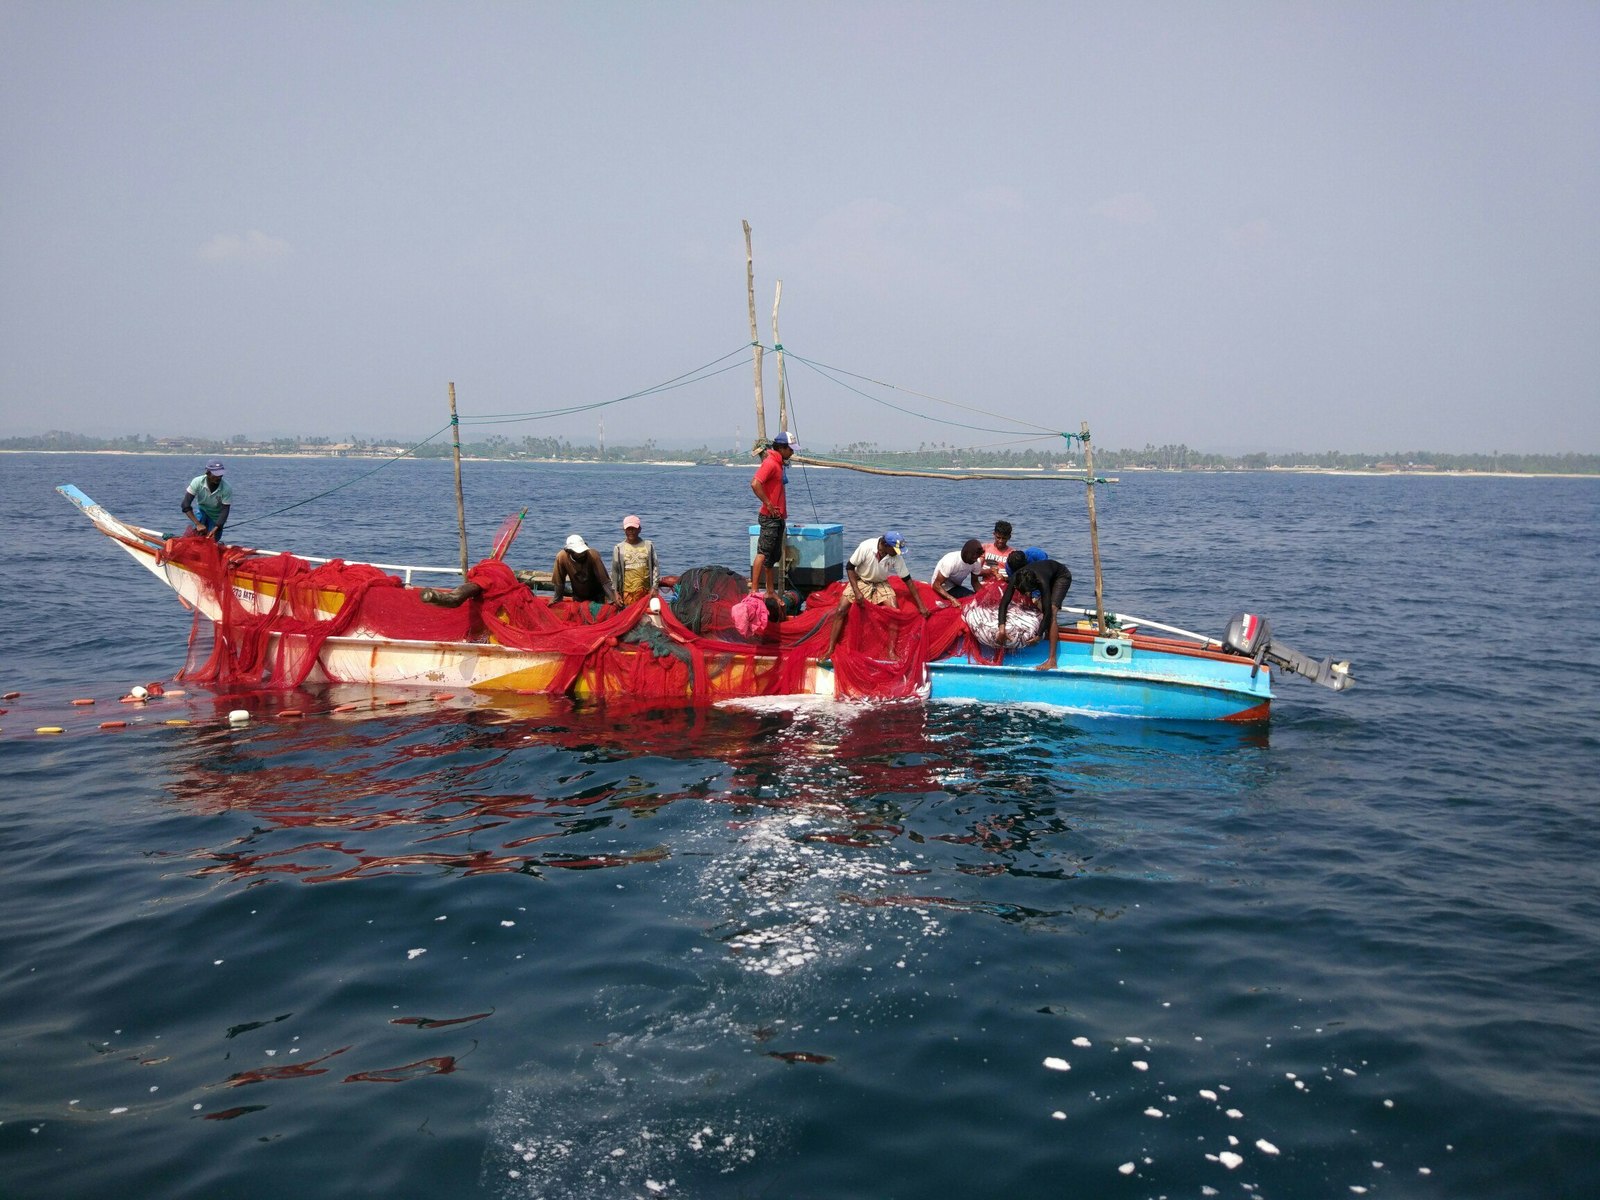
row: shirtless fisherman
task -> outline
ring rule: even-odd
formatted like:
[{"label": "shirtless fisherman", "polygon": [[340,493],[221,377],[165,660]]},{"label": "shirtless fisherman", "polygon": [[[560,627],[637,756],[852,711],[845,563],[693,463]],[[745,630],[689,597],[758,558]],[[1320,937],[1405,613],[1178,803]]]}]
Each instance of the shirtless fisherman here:
[{"label": "shirtless fisherman", "polygon": [[1024,551],[1018,550],[1010,553],[1006,561],[1007,582],[999,603],[998,616],[999,643],[1004,646],[1005,627],[1009,607],[1015,593],[1038,596],[1044,622],[1048,632],[1048,657],[1036,669],[1047,670],[1056,668],[1059,639],[1058,611],[1072,582],[1072,572],[1064,565],[1052,559],[1030,562]]}]

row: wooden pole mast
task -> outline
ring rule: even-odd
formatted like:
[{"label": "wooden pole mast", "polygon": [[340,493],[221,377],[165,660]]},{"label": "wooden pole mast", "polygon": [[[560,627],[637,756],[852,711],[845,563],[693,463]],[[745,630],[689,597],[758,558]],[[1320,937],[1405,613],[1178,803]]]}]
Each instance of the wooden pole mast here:
[{"label": "wooden pole mast", "polygon": [[742,221],[747,257],[747,290],[750,334],[753,353],[755,407],[756,419],[756,447],[761,448],[767,441],[763,388],[763,349],[760,342],[755,304],[751,228],[748,221]]},{"label": "wooden pole mast", "polygon": [[[779,388],[779,427],[786,431],[791,431],[787,406],[783,352],[778,323],[778,314],[781,301],[782,282],[777,280],[772,317],[772,326],[775,351],[777,358],[777,373]],[[779,596],[784,597],[787,591],[787,521],[780,542],[778,561],[775,565],[775,580]]]},{"label": "wooden pole mast", "polygon": [[453,442],[454,471],[460,545],[461,576],[465,584],[467,577],[469,556],[461,475],[461,457],[459,427],[456,402],[455,387],[453,381],[449,383],[449,403]]},{"label": "wooden pole mast", "polygon": [[1080,438],[1085,453],[1086,487],[1087,505],[1094,573],[1096,619],[1099,635],[1105,636],[1107,629],[1103,601],[1103,578],[1101,558],[1098,542],[1094,487],[1094,475],[1089,425],[1086,421],[1081,423]]},{"label": "wooden pole mast", "polygon": [[781,304],[782,281],[778,280],[776,284],[774,304],[772,314],[772,329],[775,351],[777,358],[777,375],[779,390],[779,420],[780,428],[787,431],[792,430],[787,404],[784,352],[779,333],[779,308]]}]

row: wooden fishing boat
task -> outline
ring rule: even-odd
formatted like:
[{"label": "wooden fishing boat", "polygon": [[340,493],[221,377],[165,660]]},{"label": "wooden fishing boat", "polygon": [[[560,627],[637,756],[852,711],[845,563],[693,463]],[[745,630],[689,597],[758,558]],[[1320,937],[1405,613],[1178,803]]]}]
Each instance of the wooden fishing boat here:
[{"label": "wooden fishing boat", "polygon": [[[639,672],[660,658],[647,647],[621,644],[617,625],[603,621],[578,627],[576,633],[551,639],[547,647],[510,644],[511,630],[491,620],[470,635],[450,638],[393,637],[363,620],[347,624],[334,634],[273,619],[286,591],[281,571],[267,569],[283,555],[248,552],[224,566],[225,586],[212,571],[197,568],[192,558],[173,554],[176,544],[196,549],[203,538],[168,539],[163,533],[122,521],[70,483],[56,489],[87,516],[97,529],[175,593],[182,604],[215,627],[227,623],[229,607],[263,621],[259,662],[299,662],[292,682],[263,676],[250,682],[281,686],[326,682],[392,686],[445,687],[520,693],[569,693],[579,699],[617,699],[641,694]],[[766,654],[710,643],[699,648],[696,678],[676,682],[665,665],[656,669],[656,687],[641,690],[712,701],[773,693],[782,676],[808,694],[831,695],[832,672],[809,661],[798,665],[780,651]],[[389,574],[396,587],[385,610],[403,606],[427,619],[450,616],[430,611],[422,602],[423,582],[460,581],[460,572],[452,568],[371,563],[354,565]],[[300,609],[318,623],[335,623],[352,599],[336,587],[301,588]],[[663,615],[646,607],[634,623],[662,629]],[[305,564],[328,564],[338,560],[303,558]]]}]

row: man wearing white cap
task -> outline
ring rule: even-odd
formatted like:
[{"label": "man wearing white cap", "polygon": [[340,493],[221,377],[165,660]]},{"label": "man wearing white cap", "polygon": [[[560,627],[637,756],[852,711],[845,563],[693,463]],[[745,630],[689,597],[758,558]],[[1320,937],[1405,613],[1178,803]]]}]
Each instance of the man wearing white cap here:
[{"label": "man wearing white cap", "polygon": [[788,461],[799,448],[793,434],[783,430],[775,436],[752,480],[751,488],[761,503],[758,518],[759,533],[750,578],[750,591],[754,592],[763,584],[763,575],[768,595],[775,595],[774,564],[782,561],[787,522],[786,489]]},{"label": "man wearing white cap", "polygon": [[231,508],[231,486],[222,479],[224,464],[218,459],[207,463],[204,474],[195,478],[188,484],[180,507],[194,530],[219,542]]},{"label": "man wearing white cap", "polygon": [[569,585],[572,599],[591,603],[605,601],[615,605],[619,603],[608,573],[598,552],[591,549],[581,535],[574,533],[567,537],[563,550],[556,557],[552,573],[552,585],[555,601],[560,601]]}]

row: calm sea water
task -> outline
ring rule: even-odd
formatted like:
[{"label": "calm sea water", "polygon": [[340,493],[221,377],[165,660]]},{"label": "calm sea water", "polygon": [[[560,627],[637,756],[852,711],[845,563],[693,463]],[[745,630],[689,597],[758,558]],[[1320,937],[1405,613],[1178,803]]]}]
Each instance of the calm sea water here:
[{"label": "calm sea water", "polygon": [[[1600,605],[1600,481],[1137,475],[1099,493],[1110,606],[1214,633],[1248,606],[1303,652],[1352,657],[1360,687],[1342,695],[1283,680],[1270,729],[1163,726],[974,707],[771,702],[701,711],[582,711],[561,700],[422,699],[341,716],[274,719],[284,702],[192,691],[131,713],[117,696],[180,668],[190,622],[169,596],[50,489],[71,480],[127,520],[173,528],[191,459],[0,455],[7,548],[0,562],[0,691],[0,829],[0,1196],[29,1197],[990,1197],[1591,1197],[1600,1193]],[[531,508],[512,562],[543,568],[572,529],[608,549],[626,512],[640,512],[668,570],[748,559],[747,470],[470,465],[466,494],[477,553],[507,511]],[[457,559],[449,466],[401,462],[313,504],[266,516],[370,469],[337,461],[241,459],[230,464],[239,542],[356,558],[449,564]],[[1092,600],[1081,486],[1066,481],[957,484],[795,472],[796,517],[844,523],[848,542],[898,526],[918,572],[1001,515],[1076,569],[1075,600]],[[367,693],[337,689],[296,697],[314,711]],[[241,705],[259,717],[240,731],[219,719]]]}]

